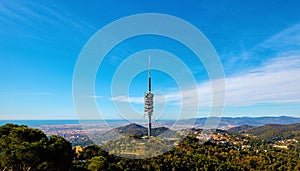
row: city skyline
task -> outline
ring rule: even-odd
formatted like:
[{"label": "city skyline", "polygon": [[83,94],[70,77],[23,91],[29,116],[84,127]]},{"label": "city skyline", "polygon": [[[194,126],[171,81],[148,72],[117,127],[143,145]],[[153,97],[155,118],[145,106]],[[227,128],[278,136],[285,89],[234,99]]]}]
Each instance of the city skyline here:
[{"label": "city skyline", "polygon": [[[143,13],[160,13],[174,16],[183,19],[201,30],[214,47],[224,68],[226,85],[226,94],[225,107],[223,116],[239,117],[244,116],[252,117],[263,116],[300,116],[300,91],[299,87],[300,79],[300,13],[297,8],[300,4],[296,0],[289,3],[277,0],[271,3],[258,1],[244,2],[229,2],[217,1],[211,2],[189,1],[185,2],[177,1],[138,1],[134,2],[124,1],[95,2],[95,4],[82,2],[74,3],[64,1],[59,4],[51,2],[5,1],[0,2],[0,54],[1,58],[0,69],[0,119],[76,119],[72,97],[72,83],[74,67],[81,50],[89,39],[100,29],[114,21],[127,16]],[[209,115],[209,107],[211,99],[210,81],[205,67],[188,48],[179,43],[166,37],[151,35],[144,35],[131,38],[119,44],[107,55],[99,67],[95,84],[95,94],[90,96],[96,100],[104,119],[122,119],[113,103],[129,103],[138,114],[144,115],[143,109],[144,101],[143,96],[147,89],[147,69],[137,74],[129,85],[128,96],[112,96],[111,87],[114,75],[120,65],[125,63],[128,58],[134,54],[138,56],[133,64],[147,66],[148,53],[151,55],[151,65],[157,66],[162,62],[168,62],[167,57],[163,60],[161,55],[168,52],[177,57],[190,69],[195,79],[200,103],[200,117],[205,117]],[[152,87],[155,97],[164,99],[154,99],[158,107],[154,109],[154,116],[159,110],[161,114],[155,118],[168,119],[176,118],[173,114],[180,109],[180,97],[192,106],[198,105],[189,100],[193,94],[193,89],[185,88],[180,91],[174,78],[159,70],[151,70]],[[164,68],[174,71],[178,69],[171,63]],[[186,113],[184,118],[189,118],[194,115]],[[135,117],[129,119],[141,119]]]}]

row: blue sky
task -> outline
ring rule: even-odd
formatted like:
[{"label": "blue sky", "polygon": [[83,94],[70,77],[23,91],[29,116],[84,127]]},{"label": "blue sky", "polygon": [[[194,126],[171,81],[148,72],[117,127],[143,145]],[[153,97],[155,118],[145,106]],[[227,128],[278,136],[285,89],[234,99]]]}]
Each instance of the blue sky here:
[{"label": "blue sky", "polygon": [[[193,0],[181,1],[177,0],[157,1],[78,1],[74,2],[68,1],[8,1],[0,0],[0,119],[77,119],[74,109],[72,95],[72,86],[73,72],[79,55],[86,42],[99,30],[106,25],[118,19],[131,15],[143,13],[161,13],[171,15],[185,20],[202,31],[217,51],[224,69],[226,80],[226,102],[223,116],[231,116],[235,117],[244,116],[300,116],[300,14],[299,9],[300,1],[291,1],[275,0],[271,2],[255,1],[203,1]],[[128,96],[113,97],[111,93],[112,78],[118,67],[131,55],[148,49],[159,49],[174,54],[188,66],[196,80],[200,99],[200,116],[208,116],[210,109],[211,91],[210,83],[205,68],[201,62],[197,60],[193,53],[179,43],[165,37],[146,35],[126,40],[114,48],[104,59],[97,74],[95,94],[92,98],[96,99],[99,109],[106,119],[119,119],[120,115],[113,106],[113,102],[130,103],[134,110],[143,117],[143,94],[146,90],[146,71],[139,73],[129,85]],[[179,97],[179,89],[176,84],[176,79],[160,71],[152,71],[153,89],[157,98],[156,109],[158,114],[155,118],[169,119],[176,117],[176,113],[180,108],[180,99],[192,107],[196,105],[193,100],[188,100],[195,90],[186,88],[181,91],[183,97]],[[146,54],[139,64],[146,65]],[[127,117],[131,118],[129,111],[123,111]],[[193,111],[186,111],[185,118],[192,117],[188,113]],[[170,64],[166,68],[176,68]],[[134,114],[134,119],[141,119]]]}]

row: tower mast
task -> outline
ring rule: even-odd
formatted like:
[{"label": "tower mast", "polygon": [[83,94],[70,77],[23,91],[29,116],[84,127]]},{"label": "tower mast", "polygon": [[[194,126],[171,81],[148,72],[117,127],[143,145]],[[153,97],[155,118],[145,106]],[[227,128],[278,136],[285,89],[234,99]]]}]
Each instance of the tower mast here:
[{"label": "tower mast", "polygon": [[149,55],[148,60],[148,93],[152,92],[151,91],[151,79],[150,66],[150,61],[151,63],[150,59],[151,60]]},{"label": "tower mast", "polygon": [[145,93],[144,97],[145,101],[145,113],[148,117],[148,137],[152,136],[151,135],[151,118],[153,114],[153,98],[154,96],[152,92],[151,91],[151,75],[150,70],[151,72],[150,63],[150,57],[149,55],[148,62],[148,91],[149,92]]}]

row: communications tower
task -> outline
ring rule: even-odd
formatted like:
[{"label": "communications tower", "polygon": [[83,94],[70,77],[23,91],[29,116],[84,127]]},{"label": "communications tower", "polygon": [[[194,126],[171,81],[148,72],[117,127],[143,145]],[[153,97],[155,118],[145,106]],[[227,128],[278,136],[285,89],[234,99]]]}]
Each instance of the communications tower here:
[{"label": "communications tower", "polygon": [[151,83],[150,66],[150,57],[149,55],[148,62],[148,92],[144,94],[145,105],[144,107],[145,115],[148,116],[148,137],[152,136],[151,135],[151,118],[153,114],[153,98],[154,96],[152,92],[151,91]]}]

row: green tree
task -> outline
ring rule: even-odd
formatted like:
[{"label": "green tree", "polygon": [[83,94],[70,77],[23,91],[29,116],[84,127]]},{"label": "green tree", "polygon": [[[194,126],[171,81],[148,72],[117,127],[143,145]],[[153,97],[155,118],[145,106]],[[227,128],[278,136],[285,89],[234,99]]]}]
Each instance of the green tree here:
[{"label": "green tree", "polygon": [[101,156],[96,156],[91,159],[91,163],[89,164],[88,169],[92,171],[96,171],[104,169],[107,164],[107,159],[105,157]]},{"label": "green tree", "polygon": [[82,152],[80,152],[78,159],[80,160],[84,160],[91,159],[96,156],[102,156],[106,157],[108,156],[108,152],[105,151],[98,146],[96,145],[92,145],[88,146],[84,148],[83,148]]},{"label": "green tree", "polygon": [[29,128],[26,126],[22,126],[11,124],[7,124],[0,127],[0,164],[2,170],[22,171],[37,170],[69,170],[71,163],[73,154],[71,144],[67,141],[61,137],[55,136],[51,136],[49,140],[46,135],[41,131],[37,129]]},{"label": "green tree", "polygon": [[44,148],[46,156],[46,163],[43,167],[45,168],[43,169],[50,170],[60,171],[68,170],[71,166],[72,161],[74,153],[73,154],[71,143],[61,137],[53,135],[54,136],[51,136],[46,144],[43,145],[45,145]]},{"label": "green tree", "polygon": [[0,127],[0,152],[1,150],[0,161],[1,165],[4,169],[17,170],[31,170],[37,167],[42,162],[41,153],[44,151],[41,147],[41,143],[47,139],[46,135],[41,131],[37,129],[28,128],[27,126],[20,126],[11,124],[7,124]]}]

